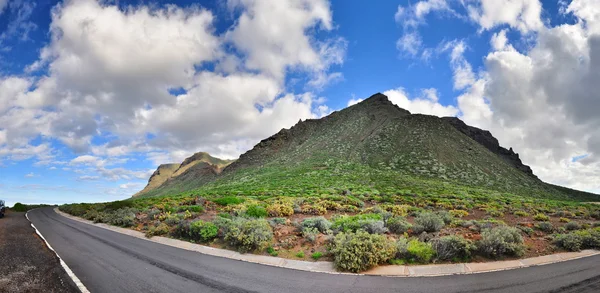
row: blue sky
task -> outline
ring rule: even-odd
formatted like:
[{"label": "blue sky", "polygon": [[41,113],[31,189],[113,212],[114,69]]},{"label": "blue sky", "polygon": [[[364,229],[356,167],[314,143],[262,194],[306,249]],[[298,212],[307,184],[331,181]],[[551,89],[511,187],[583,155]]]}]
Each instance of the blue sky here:
[{"label": "blue sky", "polygon": [[547,1],[529,0],[485,0],[355,1],[297,0],[275,1],[242,0],[218,1],[40,1],[0,0],[0,197],[10,203],[57,203],[110,201],[125,198],[140,190],[158,164],[179,161],[200,150],[225,158],[234,158],[252,147],[256,142],[303,119],[320,117],[382,91],[392,102],[413,112],[441,116],[457,116],[472,125],[491,130],[504,146],[514,148],[542,180],[585,190],[600,191],[600,127],[596,112],[600,108],[598,64],[600,49],[596,40],[600,35],[600,0]]}]

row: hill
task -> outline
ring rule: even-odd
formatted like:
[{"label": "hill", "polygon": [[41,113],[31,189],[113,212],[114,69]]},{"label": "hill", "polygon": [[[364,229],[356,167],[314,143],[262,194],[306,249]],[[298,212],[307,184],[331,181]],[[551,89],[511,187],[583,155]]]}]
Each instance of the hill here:
[{"label": "hill", "polygon": [[165,194],[171,192],[179,192],[198,187],[205,182],[199,179],[205,177],[212,178],[221,172],[222,169],[234,160],[225,160],[213,157],[205,152],[199,152],[187,158],[181,163],[161,164],[151,176],[146,187],[139,192],[133,195],[133,197],[144,196],[151,196]]},{"label": "hill", "polygon": [[384,94],[375,94],[362,102],[319,119],[308,119],[263,140],[233,163],[216,159],[205,153],[199,153],[187,159],[166,179],[157,185],[163,177],[153,175],[149,183],[150,188],[136,195],[150,196],[176,194],[199,188],[206,191],[231,192],[242,192],[246,194],[283,192],[295,195],[306,193],[317,193],[326,189],[362,190],[366,192],[409,190],[420,193],[455,192],[463,187],[541,198],[568,199],[591,201],[598,200],[598,195],[557,187],[543,182],[536,177],[529,166],[524,165],[514,150],[502,147],[490,132],[467,125],[456,117],[439,117],[411,113],[394,105]]}]

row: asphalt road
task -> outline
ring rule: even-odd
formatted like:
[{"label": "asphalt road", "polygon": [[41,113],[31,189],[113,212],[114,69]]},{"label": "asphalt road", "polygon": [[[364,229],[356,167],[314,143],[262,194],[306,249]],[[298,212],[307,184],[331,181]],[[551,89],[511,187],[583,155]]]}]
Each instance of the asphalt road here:
[{"label": "asphalt road", "polygon": [[403,278],[369,276],[339,275],[307,272],[261,265],[200,254],[147,241],[75,221],[56,214],[51,207],[30,211],[29,218],[91,292],[277,292],[432,292],[436,293],[451,292],[600,292],[600,256],[596,256],[549,265],[497,272],[479,274],[437,277]]}]

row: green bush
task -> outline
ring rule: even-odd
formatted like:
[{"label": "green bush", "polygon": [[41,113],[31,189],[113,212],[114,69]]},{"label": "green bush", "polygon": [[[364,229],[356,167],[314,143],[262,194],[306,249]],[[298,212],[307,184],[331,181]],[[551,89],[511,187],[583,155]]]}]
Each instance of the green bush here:
[{"label": "green bush", "polygon": [[450,212],[443,210],[439,211],[438,211],[434,214],[437,214],[443,221],[446,225],[451,223],[453,219],[454,218]]},{"label": "green bush", "polygon": [[372,234],[381,234],[386,230],[383,230],[384,226],[381,214],[360,214],[358,215],[350,216],[346,215],[336,216],[333,218],[333,222],[332,227],[335,231],[342,232],[355,232],[360,229],[364,230]]},{"label": "green bush", "polygon": [[580,224],[578,222],[572,221],[570,222],[569,222],[564,226],[566,230],[572,231],[573,230],[578,230],[582,228]]},{"label": "green bush", "polygon": [[541,222],[536,225],[536,227],[537,229],[544,232],[550,232],[554,231],[554,226],[549,222]]},{"label": "green bush", "polygon": [[27,207],[21,203],[20,202],[16,202],[11,209],[12,210],[16,212],[25,212],[27,211]]},{"label": "green bush", "polygon": [[530,214],[526,212],[521,210],[517,210],[519,211],[515,211],[513,214],[516,216],[523,217],[528,217],[529,215]]},{"label": "green bush", "polygon": [[191,222],[189,230],[189,234],[191,239],[198,241],[204,242],[208,242],[212,240],[217,237],[218,233],[218,227],[214,223],[202,221],[203,220],[199,220]]},{"label": "green bush", "polygon": [[277,217],[277,218],[270,219],[269,222],[272,225],[270,226],[284,225],[286,222],[287,221],[286,218]]},{"label": "green bush", "polygon": [[370,234],[359,229],[357,232],[339,233],[332,242],[331,252],[334,257],[334,264],[340,271],[361,272],[379,264],[387,262],[394,254],[396,250],[394,243],[388,240],[385,236],[376,234]]},{"label": "green bush", "polygon": [[301,251],[297,253],[296,254],[295,256],[299,258],[304,258],[305,256],[304,252],[302,251]]},{"label": "green bush", "polygon": [[403,217],[397,216],[399,217],[393,217],[387,220],[386,225],[390,232],[398,234],[402,234],[406,232],[410,229],[412,228],[412,224],[410,223]]},{"label": "green bush", "polygon": [[187,211],[197,213],[201,213],[205,210],[204,209],[202,206],[196,205],[185,205],[177,208],[178,213],[179,212],[183,212]]},{"label": "green bush", "polygon": [[307,240],[312,243],[316,242],[319,232],[320,231],[316,228],[306,227],[302,229],[302,236]]},{"label": "green bush", "polygon": [[135,217],[138,210],[134,208],[123,208],[110,212],[104,213],[101,219],[97,218],[93,221],[100,221],[111,225],[123,227],[132,227],[135,223]]},{"label": "green bush", "polygon": [[524,252],[523,239],[518,229],[513,227],[503,226],[499,226],[494,228],[484,230],[481,235],[482,237],[477,244],[479,252],[486,257],[496,258],[507,255],[510,256],[521,256]]},{"label": "green bush", "polygon": [[110,202],[105,204],[105,209],[110,210],[116,210],[133,207],[133,201],[129,200],[121,200],[123,201],[118,201]]},{"label": "green bush", "polygon": [[578,251],[582,249],[600,249],[600,228],[593,228],[595,229],[580,230],[576,231],[566,234],[559,234],[555,236],[554,240],[554,244],[566,250],[571,251]]},{"label": "green bush", "polygon": [[270,255],[275,257],[278,256],[278,251],[276,251],[272,246],[268,246],[270,247],[267,247],[266,252]]},{"label": "green bush", "polygon": [[397,240],[396,245],[396,250],[395,259],[403,259],[411,263],[429,263],[435,254],[436,253],[431,244],[419,241],[420,240],[414,239],[409,241],[405,238],[402,237]]},{"label": "green bush", "polygon": [[266,209],[264,207],[257,205],[250,205],[247,207],[246,214],[246,215],[256,218],[265,218],[267,215],[268,214]]},{"label": "green bush", "polygon": [[244,202],[244,199],[233,196],[225,196],[227,197],[223,197],[215,199],[212,201],[220,205],[225,206],[230,205],[239,204]]},{"label": "green bush", "polygon": [[429,212],[424,212],[420,214],[415,218],[415,224],[413,227],[413,231],[417,233],[426,232],[438,232],[444,227],[445,223],[443,219],[439,215]]},{"label": "green bush", "polygon": [[539,221],[549,221],[549,217],[546,215],[542,213],[540,213],[536,214],[533,218],[534,220]]},{"label": "green bush", "polygon": [[169,226],[164,223],[160,223],[159,225],[155,227],[154,226],[148,227],[150,228],[146,231],[145,236],[149,238],[153,236],[157,236],[164,235],[169,233]]},{"label": "green bush", "polygon": [[471,241],[464,238],[460,236],[453,235],[439,238],[432,241],[432,248],[436,251],[436,255],[437,259],[445,261],[450,260],[455,261],[460,260],[465,261],[470,259],[472,253],[475,249],[475,247]]},{"label": "green bush", "polygon": [[332,224],[332,223],[323,217],[319,217],[307,218],[302,221],[301,226],[304,228],[315,228],[319,230],[319,232],[325,233],[325,232],[331,228]]},{"label": "green bush", "polygon": [[[273,238],[273,233],[271,227],[267,221],[263,219],[252,219],[236,218],[223,225],[220,229],[225,229],[224,240],[232,246],[237,248],[242,253],[250,251],[254,251],[264,249],[269,246]],[[219,226],[220,223],[214,223]]]},{"label": "green bush", "polygon": [[322,252],[317,252],[319,251],[315,252],[311,255],[311,258],[315,259],[313,260],[318,260],[323,256]]}]

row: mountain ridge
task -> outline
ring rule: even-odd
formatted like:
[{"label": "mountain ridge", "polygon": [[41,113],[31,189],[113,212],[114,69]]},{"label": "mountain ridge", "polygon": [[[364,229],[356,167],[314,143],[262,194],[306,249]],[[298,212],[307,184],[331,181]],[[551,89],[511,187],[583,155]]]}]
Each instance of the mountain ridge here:
[{"label": "mountain ridge", "polygon": [[[307,119],[262,140],[232,163],[219,170],[197,172],[198,177],[189,176],[186,183],[178,183],[176,177],[170,182],[175,188],[165,188],[153,195],[174,194],[197,188],[245,190],[265,192],[272,189],[290,189],[289,185],[303,185],[306,191],[336,186],[375,188],[409,188],[414,184],[432,184],[439,187],[451,184],[458,186],[470,186],[498,192],[506,192],[537,197],[569,198],[573,196],[569,190],[556,188],[539,180],[512,150],[502,147],[489,131],[467,125],[457,117],[441,117],[412,113],[393,104],[384,94],[378,93],[361,102],[318,119]],[[573,191],[578,196],[589,197],[587,193]]]}]

